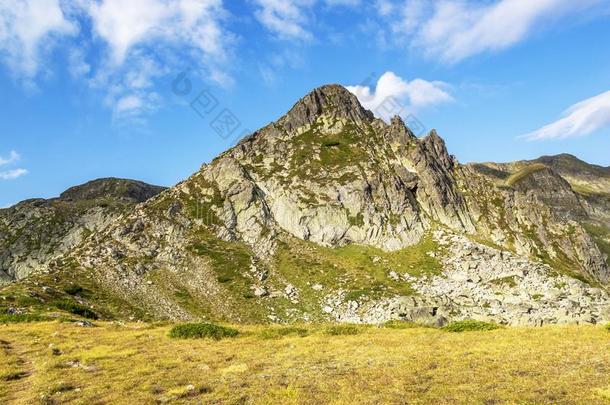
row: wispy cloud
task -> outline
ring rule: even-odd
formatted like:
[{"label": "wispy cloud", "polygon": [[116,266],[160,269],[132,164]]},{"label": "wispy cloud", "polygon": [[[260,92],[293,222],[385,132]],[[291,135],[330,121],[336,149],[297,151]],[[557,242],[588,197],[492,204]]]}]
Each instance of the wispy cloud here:
[{"label": "wispy cloud", "polygon": [[380,118],[388,120],[394,115],[398,115],[416,112],[424,108],[453,101],[453,97],[448,93],[448,84],[438,81],[429,81],[418,78],[410,81],[403,79],[392,72],[386,72],[378,79],[375,90],[368,86],[359,85],[353,86],[346,86],[348,90],[357,96],[362,105],[366,108],[372,111]]},{"label": "wispy cloud", "polygon": [[16,162],[20,159],[20,155],[15,151],[11,151],[8,158],[4,158],[0,155],[0,166],[12,164]]},{"label": "wispy cloud", "polygon": [[113,110],[113,119],[134,118],[155,110],[161,103],[160,97],[154,89],[160,79],[185,68],[180,63],[193,63],[195,71],[200,72],[202,76],[224,85],[233,81],[224,70],[233,36],[222,25],[226,13],[221,0],[134,0],[127,2],[120,0],[103,0],[89,4],[87,10],[91,19],[94,35],[106,44],[108,58],[99,66],[91,82],[94,87],[100,89],[110,89],[107,93],[106,102]]},{"label": "wispy cloud", "polygon": [[259,22],[268,30],[280,39],[291,40],[297,40],[306,42],[312,40],[314,36],[309,26],[314,18],[311,17],[315,12],[314,7],[321,4],[330,8],[335,7],[356,7],[361,5],[362,0],[325,0],[321,1],[313,0],[252,0],[257,6],[255,15]]},{"label": "wispy cloud", "polygon": [[314,5],[315,0],[254,0],[259,7],[255,13],[256,17],[262,25],[282,39],[297,39],[306,41],[310,40],[314,37],[305,27],[308,21],[306,14],[308,8]]},{"label": "wispy cloud", "polygon": [[88,10],[92,20],[95,34],[105,41],[109,48],[112,63],[119,65],[125,62],[130,50],[144,44],[158,44],[158,42],[188,45],[199,50],[204,54],[220,58],[225,57],[225,34],[219,23],[224,11],[221,0],[176,0],[172,1],[152,0],[104,0],[99,3],[95,2],[90,5]]},{"label": "wispy cloud", "polygon": [[[153,110],[158,96],[155,88],[161,80],[192,64],[193,72],[208,80],[225,85],[232,82],[231,75],[226,72],[235,36],[223,26],[228,14],[224,8],[222,0],[34,0],[5,0],[0,2],[0,60],[7,64],[19,79],[34,83],[41,70],[41,57],[50,54],[53,42],[61,40],[67,57],[67,70],[73,78],[83,80],[94,90],[105,93],[104,102],[113,112],[113,117],[134,117]],[[128,110],[130,114],[121,114]]]},{"label": "wispy cloud", "polygon": [[[15,169],[7,170],[0,171],[0,180],[13,180],[27,174],[28,172],[26,169],[19,168]],[[21,156],[15,151],[11,151],[7,158],[0,156],[0,166],[9,166],[14,164],[20,160]]]},{"label": "wispy cloud", "polygon": [[43,54],[48,51],[54,40],[62,36],[75,34],[77,29],[74,23],[68,21],[61,8],[59,0],[3,0],[0,4],[0,56],[18,78],[29,80],[36,76],[40,68],[40,60]]},{"label": "wispy cloud", "polygon": [[506,49],[525,40],[542,27],[548,27],[552,22],[567,18],[573,19],[583,12],[594,13],[596,5],[607,5],[607,0],[584,0],[580,1],[566,0],[499,0],[482,2],[470,0],[442,0],[434,2],[419,0],[404,0],[398,3],[387,0],[379,0],[377,4],[378,13],[390,21],[391,31],[396,36],[406,38],[411,46],[422,49],[426,55],[446,63],[456,63],[478,54]]},{"label": "wispy cloud", "polygon": [[11,170],[0,172],[0,179],[3,180],[13,180],[28,174],[28,170],[24,169],[14,169],[12,170]]},{"label": "wispy cloud", "polygon": [[610,126],[610,91],[606,92],[575,104],[568,108],[563,114],[564,117],[537,130],[519,137],[530,140],[563,139],[588,135],[599,130]]}]

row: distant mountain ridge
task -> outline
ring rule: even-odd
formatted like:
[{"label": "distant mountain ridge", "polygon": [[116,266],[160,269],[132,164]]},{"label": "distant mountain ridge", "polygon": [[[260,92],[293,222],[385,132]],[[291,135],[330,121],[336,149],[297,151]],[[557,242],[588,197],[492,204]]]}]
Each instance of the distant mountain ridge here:
[{"label": "distant mountain ridge", "polygon": [[[610,227],[605,168],[593,166],[564,155],[506,164],[461,164],[449,154],[441,137],[434,131],[418,139],[398,116],[386,123],[362,107],[355,96],[340,85],[320,86],[300,100],[284,115],[225,152],[184,181],[165,191],[130,186],[136,196],[152,196],[142,203],[127,206],[116,215],[107,215],[97,207],[95,212],[108,221],[37,269],[30,268],[31,277],[4,287],[0,295],[17,306],[27,301],[23,296],[36,297],[38,310],[57,300],[73,300],[106,318],[171,319],[211,319],[235,322],[291,322],[324,321],[379,323],[395,318],[438,325],[452,319],[477,318],[517,325],[580,322],[595,323],[610,319],[609,281]],[[92,195],[96,200],[118,188],[101,185],[67,192],[69,198]]]}]

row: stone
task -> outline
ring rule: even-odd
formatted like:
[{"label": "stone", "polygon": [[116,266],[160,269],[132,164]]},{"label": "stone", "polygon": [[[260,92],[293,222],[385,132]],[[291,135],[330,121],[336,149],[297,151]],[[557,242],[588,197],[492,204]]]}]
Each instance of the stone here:
[{"label": "stone", "polygon": [[254,289],[254,295],[257,297],[265,297],[269,295],[269,292],[265,287],[261,286],[255,286]]}]

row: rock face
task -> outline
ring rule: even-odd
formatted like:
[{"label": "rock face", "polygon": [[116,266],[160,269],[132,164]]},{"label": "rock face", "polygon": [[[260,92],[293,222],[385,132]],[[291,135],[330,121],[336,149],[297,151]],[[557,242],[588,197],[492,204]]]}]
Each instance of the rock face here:
[{"label": "rock face", "polygon": [[[68,238],[64,248],[49,250],[58,256],[46,270],[20,284],[44,303],[62,296],[60,286],[78,284],[105,297],[104,301],[89,298],[87,302],[105,316],[180,319],[207,318],[239,322],[329,321],[379,323],[395,318],[438,325],[452,319],[479,318],[510,324],[539,324],[571,322],[600,322],[609,318],[607,284],[610,277],[607,259],[610,231],[609,214],[603,201],[605,171],[596,167],[586,179],[566,170],[564,159],[560,165],[547,160],[501,164],[459,165],[435,131],[420,139],[396,116],[388,125],[363,108],[356,97],[338,84],[320,87],[296,103],[288,113],[224,153],[183,182],[160,194],[141,185],[121,194],[143,204],[129,206],[112,217],[98,205],[78,218],[96,214],[107,219],[89,238]],[[67,192],[60,198],[62,205],[98,200],[118,187],[100,184]],[[10,214],[35,215],[36,209],[26,206]],[[12,246],[9,263],[27,263],[31,254],[16,260]],[[595,181],[594,191],[584,194],[584,183]],[[54,292],[39,289],[49,284]],[[10,285],[1,293],[12,294]],[[31,228],[27,221],[20,228]]]},{"label": "rock face", "polygon": [[74,187],[61,194],[59,198],[48,200],[39,199],[25,201],[7,209],[0,211],[0,284],[21,279],[46,267],[50,261],[69,251],[80,243],[93,232],[103,229],[125,212],[131,209],[137,204],[145,201],[163,190],[162,188],[135,181],[118,179],[99,179],[80,186]]}]

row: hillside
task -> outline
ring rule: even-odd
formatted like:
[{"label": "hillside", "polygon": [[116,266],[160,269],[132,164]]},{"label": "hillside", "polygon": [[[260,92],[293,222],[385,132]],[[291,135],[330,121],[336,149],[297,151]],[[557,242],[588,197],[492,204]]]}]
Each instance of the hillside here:
[{"label": "hillside", "polygon": [[[254,133],[181,183],[127,210],[67,249],[44,270],[0,290],[6,306],[21,311],[90,310],[103,319],[209,319],[240,323],[331,322],[380,323],[395,319],[438,325],[457,319],[487,319],[510,325],[540,325],[550,323],[599,323],[610,319],[607,223],[602,220],[609,213],[602,204],[593,207],[584,194],[574,189],[575,174],[562,176],[558,167],[543,163],[462,165],[448,153],[443,139],[434,131],[418,139],[397,116],[387,125],[361,106],[356,97],[339,85],[320,87],[297,102],[285,116]],[[605,168],[592,171],[597,189],[603,189]]]},{"label": "hillside", "polygon": [[48,200],[38,199],[25,201],[7,209],[0,210],[0,285],[16,279],[22,279],[31,274],[45,269],[52,260],[71,250],[94,232],[103,229],[124,213],[162,191],[162,188],[131,180],[115,179],[99,179],[69,189],[56,198]]}]

